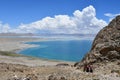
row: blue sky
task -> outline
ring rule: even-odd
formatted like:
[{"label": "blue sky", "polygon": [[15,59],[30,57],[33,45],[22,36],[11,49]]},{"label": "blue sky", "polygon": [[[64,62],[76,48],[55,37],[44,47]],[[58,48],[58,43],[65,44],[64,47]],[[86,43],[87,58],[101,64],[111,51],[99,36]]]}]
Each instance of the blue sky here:
[{"label": "blue sky", "polygon": [[[107,23],[108,23],[110,19],[111,19],[115,16],[120,13],[120,1],[118,0],[0,0],[0,23],[3,30],[0,32],[4,32],[4,28],[5,29],[7,29],[3,26],[8,26],[10,30],[9,30],[5,31],[5,32],[9,31],[13,31],[14,32],[18,30],[19,31],[21,31],[17,29],[21,29],[21,25],[26,27],[23,28],[22,26],[22,30],[28,30],[28,32],[32,31],[27,29],[29,28],[28,27],[33,29],[33,27],[31,27],[32,22],[33,23],[39,27],[35,28],[37,27],[34,27],[35,32],[51,32],[55,30],[59,30],[60,31],[58,28],[53,30],[47,29],[48,30],[44,30],[49,27],[43,26],[41,26],[46,28],[39,28],[43,21],[41,20],[46,18],[47,17],[54,18],[56,20],[55,16],[60,15],[65,15],[69,16],[69,17],[71,21],[71,18],[76,16],[73,13],[77,10],[81,11],[81,13],[84,8],[91,6],[95,9],[95,14],[97,15],[93,16],[99,20],[101,19]],[[78,33],[81,30],[83,29],[79,28],[80,30],[75,32]],[[72,23],[71,22],[70,20],[70,23],[67,23],[61,26]],[[45,24],[50,24],[47,22],[45,22]],[[42,21],[39,23],[38,25],[38,21]],[[77,25],[78,27],[78,23],[74,25]],[[64,29],[69,29],[65,27]],[[71,25],[67,25],[67,27],[69,26]],[[51,19],[46,19],[48,20],[50,20]],[[61,28],[60,25],[59,28]],[[67,31],[70,32],[70,31],[71,30]],[[73,31],[74,34],[75,31]],[[99,29],[101,28],[96,28]],[[10,29],[15,29],[13,30]],[[60,32],[63,33],[65,32]],[[74,21],[73,19],[72,21]],[[94,24],[93,22],[92,24]],[[50,26],[49,28],[51,28]],[[92,30],[91,28],[90,30]],[[90,33],[89,31],[88,33]],[[58,19],[57,20],[58,22]],[[53,28],[53,25],[52,26]]]}]

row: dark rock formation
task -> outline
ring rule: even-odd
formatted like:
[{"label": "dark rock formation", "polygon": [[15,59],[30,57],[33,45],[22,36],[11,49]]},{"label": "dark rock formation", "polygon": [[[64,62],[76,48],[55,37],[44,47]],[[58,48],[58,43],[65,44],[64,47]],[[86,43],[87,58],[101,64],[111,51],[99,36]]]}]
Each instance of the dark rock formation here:
[{"label": "dark rock formation", "polygon": [[105,27],[101,30],[100,31],[96,36],[96,37],[93,42],[92,47],[89,53],[83,58],[82,63],[89,63],[104,62],[120,60],[120,15],[118,16],[110,22],[108,26]]}]

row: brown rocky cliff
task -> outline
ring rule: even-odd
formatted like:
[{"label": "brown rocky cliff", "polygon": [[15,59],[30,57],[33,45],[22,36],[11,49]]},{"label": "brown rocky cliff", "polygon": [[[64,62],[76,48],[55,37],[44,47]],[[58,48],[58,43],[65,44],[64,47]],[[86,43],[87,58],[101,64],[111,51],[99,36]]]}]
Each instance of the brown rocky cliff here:
[{"label": "brown rocky cliff", "polygon": [[110,22],[108,26],[105,27],[101,30],[99,32],[93,42],[92,47],[89,53],[83,58],[82,63],[90,63],[103,62],[108,61],[106,62],[111,61],[113,61],[120,60],[120,15],[118,16]]}]

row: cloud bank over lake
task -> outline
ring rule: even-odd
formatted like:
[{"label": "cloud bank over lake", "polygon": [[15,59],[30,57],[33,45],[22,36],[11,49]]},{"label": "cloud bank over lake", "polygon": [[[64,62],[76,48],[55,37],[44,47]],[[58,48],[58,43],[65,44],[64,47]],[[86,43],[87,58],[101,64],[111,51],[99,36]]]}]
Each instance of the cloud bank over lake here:
[{"label": "cloud bank over lake", "polygon": [[87,7],[80,11],[81,10],[76,10],[74,11],[72,16],[66,15],[55,15],[54,17],[50,17],[48,16],[40,20],[27,24],[22,24],[20,25],[16,28],[11,28],[9,24],[6,24],[0,23],[0,32],[6,32],[4,33],[8,32],[23,33],[45,33],[50,34],[48,33],[55,34],[95,34],[101,29],[107,25],[106,21],[102,20],[103,19],[98,19],[96,16],[96,12],[95,8],[91,5]]}]

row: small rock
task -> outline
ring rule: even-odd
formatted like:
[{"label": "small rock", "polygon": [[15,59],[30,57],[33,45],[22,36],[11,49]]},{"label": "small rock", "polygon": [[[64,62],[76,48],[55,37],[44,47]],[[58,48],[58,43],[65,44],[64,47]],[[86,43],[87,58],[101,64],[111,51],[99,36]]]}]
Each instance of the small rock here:
[{"label": "small rock", "polygon": [[71,66],[69,64],[65,63],[61,63],[59,64],[55,65],[57,66]]},{"label": "small rock", "polygon": [[38,80],[38,77],[34,74],[29,74],[27,75],[25,80]]},{"label": "small rock", "polygon": [[48,78],[48,80],[67,80],[65,77],[61,76],[54,75],[50,75]]}]

